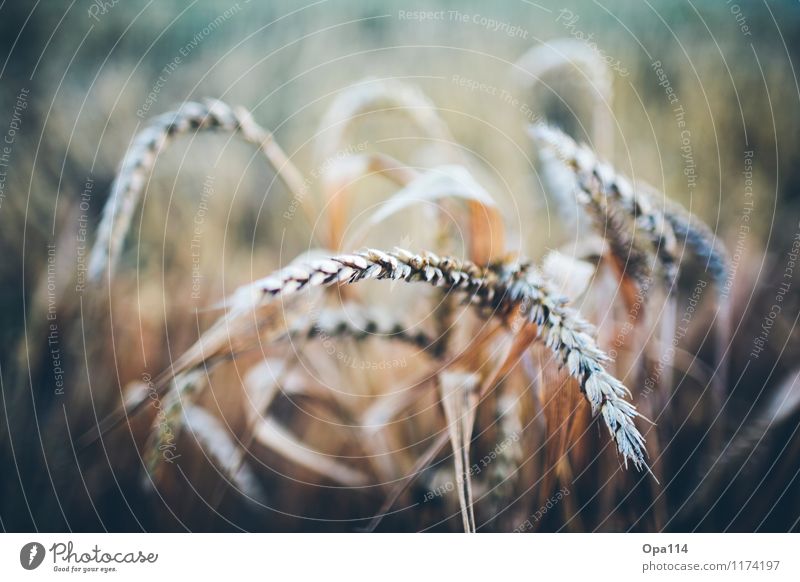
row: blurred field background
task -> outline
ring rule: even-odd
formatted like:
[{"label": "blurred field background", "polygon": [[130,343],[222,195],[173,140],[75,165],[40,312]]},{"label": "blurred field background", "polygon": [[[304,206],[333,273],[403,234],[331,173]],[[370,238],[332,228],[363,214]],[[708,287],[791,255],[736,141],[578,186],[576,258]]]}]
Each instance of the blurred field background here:
[{"label": "blurred field background", "polygon": [[[382,487],[355,494],[268,451],[256,451],[263,464],[256,477],[269,498],[268,509],[239,499],[202,454],[187,455],[180,475],[165,478],[156,493],[142,485],[141,427],[124,428],[87,456],[69,444],[119,403],[123,388],[166,369],[214,319],[205,307],[317,245],[312,235],[326,233],[324,219],[311,225],[253,147],[223,134],[182,137],[160,155],[131,229],[113,287],[79,290],[78,257],[89,249],[116,170],[131,140],[147,119],[186,101],[211,97],[244,106],[271,132],[307,180],[310,197],[320,199],[315,142],[322,117],[340,91],[367,78],[396,79],[418,87],[431,100],[476,169],[475,178],[494,196],[505,218],[509,248],[536,261],[579,238],[573,209],[561,207],[544,191],[526,125],[545,117],[610,160],[620,172],[652,184],[702,218],[725,244],[733,260],[732,317],[724,408],[714,409],[700,393],[712,356],[700,317],[683,345],[704,370],[673,393],[661,487],[666,518],[653,515],[651,483],[629,477],[634,486],[605,495],[606,483],[591,471],[571,489],[574,502],[537,523],[535,530],[797,531],[800,517],[798,356],[799,281],[786,276],[792,243],[799,232],[800,93],[796,70],[800,8],[795,2],[498,2],[325,1],[240,3],[195,1],[182,6],[153,2],[35,4],[7,2],[0,6],[0,133],[21,110],[19,129],[12,139],[0,206],[0,373],[3,413],[0,417],[0,526],[10,531],[203,530],[351,531],[365,527],[386,496]],[[555,73],[526,89],[513,65],[531,47],[577,34],[587,35],[626,72],[610,71],[613,91],[607,133],[593,135],[591,91],[577,74]],[[348,138],[354,149],[385,152],[415,168],[437,165],[437,150],[401,117],[368,116]],[[458,505],[419,503],[425,487],[408,492],[381,529],[459,531]],[[369,232],[357,245],[438,250],[429,213],[410,213]],[[517,474],[506,502],[508,520],[487,522],[487,530],[512,531],[558,490],[530,489],[538,477],[530,467]],[[205,401],[236,433],[245,430],[240,368],[219,370]],[[314,425],[315,409],[297,421],[297,402],[289,397],[276,404],[275,415],[334,456],[360,455],[355,444],[332,442],[331,418]],[[354,186],[346,231],[352,234],[393,190],[391,183],[372,176]],[[696,172],[696,187],[687,189],[680,129],[652,62],[659,60],[686,114]],[[421,354],[383,347],[408,365],[364,382],[404,382],[408,371],[426,365]],[[791,284],[760,356],[750,355],[781,284]],[[368,288],[363,293],[408,305],[417,289]],[[420,413],[404,430],[413,443],[436,421]],[[193,257],[192,237],[201,199],[205,200],[199,258]],[[752,154],[752,211],[746,209],[745,183],[748,151]],[[417,20],[400,14],[444,10],[443,19]],[[52,323],[64,379],[53,374]],[[743,455],[726,446],[755,429]],[[492,31],[475,14],[509,25]],[[450,10],[467,16],[467,22],[450,19]],[[759,433],[764,418],[779,419]],[[719,440],[705,438],[712,424]],[[464,254],[456,241],[449,252]]]}]

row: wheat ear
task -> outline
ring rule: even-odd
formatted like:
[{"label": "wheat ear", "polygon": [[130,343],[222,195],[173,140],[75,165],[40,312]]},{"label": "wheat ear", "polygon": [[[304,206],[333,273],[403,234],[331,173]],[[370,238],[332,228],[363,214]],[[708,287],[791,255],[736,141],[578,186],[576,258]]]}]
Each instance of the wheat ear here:
[{"label": "wheat ear", "polygon": [[726,284],[729,270],[729,264],[728,253],[710,227],[693,215],[681,205],[673,201],[668,201],[664,216],[673,229],[677,239],[681,241],[698,256],[706,260],[708,270],[714,280],[718,293],[722,293]]},{"label": "wheat ear", "polygon": [[[679,273],[676,259],[678,244],[683,243],[698,257],[706,259],[709,270],[719,291],[723,288],[728,274],[728,254],[707,225],[677,202],[668,199],[651,186],[641,183],[634,189],[629,180],[616,172],[610,165],[599,160],[592,150],[584,145],[579,146],[568,136],[555,128],[540,124],[531,128],[532,135],[553,150],[575,172],[582,190],[593,180],[598,182],[601,193],[622,206],[625,211],[637,221],[637,225],[647,234],[664,269],[667,281],[671,283]],[[664,207],[663,212],[658,208],[660,198]]]},{"label": "wheat ear", "polygon": [[603,368],[607,358],[591,336],[592,326],[566,305],[566,299],[555,294],[547,283],[532,268],[501,264],[480,267],[471,262],[448,257],[439,257],[431,253],[417,255],[401,249],[391,252],[371,250],[312,261],[302,265],[293,265],[237,290],[225,303],[231,310],[244,313],[276,297],[294,294],[306,288],[336,284],[350,284],[369,279],[424,282],[447,291],[464,293],[472,303],[501,317],[521,315],[537,327],[539,337],[578,382],[594,413],[602,416],[626,464],[630,460],[639,469],[646,467],[644,440],[632,421],[639,415],[633,405],[624,399],[629,391]]},{"label": "wheat ear", "polygon": [[[635,222],[636,229],[641,230],[647,238],[652,252],[657,256],[664,271],[665,282],[670,289],[677,275],[676,242],[672,225],[659,210],[652,199],[640,191],[635,191],[629,180],[624,176],[617,174],[613,167],[607,163],[599,160],[595,153],[586,145],[579,145],[570,137],[554,127],[543,124],[536,124],[531,127],[531,135],[538,143],[554,152],[556,156],[574,172],[581,194],[578,200],[596,214],[605,212],[609,219],[609,223],[596,219],[596,223],[605,228],[603,235],[608,239],[614,253],[619,252],[613,247],[627,244],[624,248],[627,252],[621,258],[638,271],[650,268],[631,261],[627,254],[635,249],[632,231],[621,222],[621,217],[614,217],[614,212],[619,212]],[[640,255],[643,250],[635,250]],[[629,273],[635,278],[635,273]]]},{"label": "wheat ear", "polygon": [[383,339],[405,343],[434,355],[435,339],[423,331],[411,331],[407,325],[398,320],[388,318],[385,313],[364,309],[356,309],[349,306],[344,309],[331,309],[322,311],[316,318],[306,318],[293,323],[287,331],[288,337],[300,339],[320,339],[346,337],[358,341],[373,339]]},{"label": "wheat ear", "polygon": [[258,125],[244,108],[234,108],[222,101],[208,99],[201,102],[186,102],[177,109],[160,115],[152,119],[142,131],[137,134],[125,155],[111,188],[111,193],[105,205],[96,240],[90,256],[88,271],[89,278],[96,281],[107,268],[113,270],[121,252],[122,246],[148,177],[161,150],[175,137],[195,131],[210,130],[237,132],[247,141],[254,144],[262,151],[280,178],[295,198],[305,203],[303,178],[269,132]]}]

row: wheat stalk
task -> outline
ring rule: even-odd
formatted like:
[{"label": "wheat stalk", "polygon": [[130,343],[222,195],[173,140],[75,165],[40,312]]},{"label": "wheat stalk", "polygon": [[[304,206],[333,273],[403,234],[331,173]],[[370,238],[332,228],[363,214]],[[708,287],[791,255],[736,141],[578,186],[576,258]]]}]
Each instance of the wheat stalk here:
[{"label": "wheat stalk", "polygon": [[463,373],[443,371],[439,376],[440,401],[444,412],[449,436],[453,452],[454,468],[464,531],[473,534],[476,530],[474,511],[474,500],[470,467],[470,452],[479,395],[477,390],[480,380],[479,375],[472,373]]},{"label": "wheat stalk", "polygon": [[174,138],[190,132],[213,130],[239,133],[246,140],[259,148],[292,194],[313,218],[313,212],[307,205],[304,183],[302,176],[276,142],[271,134],[256,123],[249,112],[242,108],[235,108],[219,100],[207,99],[202,102],[186,102],[177,109],[160,115],[152,119],[142,131],[137,134],[125,155],[104,208],[96,240],[89,259],[88,275],[91,280],[97,280],[107,268],[113,271],[122,249],[123,243],[150,173],[160,152]]}]

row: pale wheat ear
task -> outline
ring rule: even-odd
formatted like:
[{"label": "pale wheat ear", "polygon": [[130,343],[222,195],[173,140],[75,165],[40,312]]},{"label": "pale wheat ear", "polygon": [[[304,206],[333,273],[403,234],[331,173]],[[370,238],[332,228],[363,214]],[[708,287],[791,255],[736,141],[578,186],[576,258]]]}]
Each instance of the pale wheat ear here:
[{"label": "pale wheat ear", "polygon": [[267,495],[250,465],[243,461],[246,454],[226,424],[201,406],[190,403],[184,406],[182,411],[185,435],[191,436],[206,458],[216,469],[222,478],[226,482],[248,500],[260,504],[267,503]]},{"label": "pale wheat ear", "polygon": [[[163,417],[156,415],[153,421],[145,449],[145,462],[148,474],[154,475],[163,461],[162,452],[167,444],[166,440],[176,441],[182,432],[183,426],[182,411],[184,400],[191,401],[205,386],[205,373],[201,371],[194,371],[187,374],[176,376],[171,384],[171,389],[164,399],[162,405]],[[135,408],[148,399],[149,394],[145,392],[134,401],[133,395],[126,399],[126,407]]]},{"label": "pale wheat ear", "polygon": [[168,464],[178,463],[188,438],[193,439],[209,462],[214,466],[224,480],[252,502],[265,503],[266,494],[249,465],[243,462],[244,452],[223,422],[193,402],[205,385],[205,371],[199,370],[175,377],[173,384],[174,389],[164,398],[162,412],[155,416],[145,447],[144,459],[147,475],[145,482],[146,488],[157,484],[159,477]]},{"label": "pale wheat ear", "polygon": [[177,109],[154,117],[136,136],[125,154],[111,188],[89,259],[88,274],[90,280],[97,281],[108,270],[113,272],[120,255],[130,224],[158,155],[170,141],[182,135],[200,131],[218,131],[235,132],[260,149],[292,195],[300,201],[312,224],[315,214],[304,191],[304,179],[268,131],[257,124],[248,111],[240,107],[234,108],[219,100],[207,99],[202,102],[186,102]]}]

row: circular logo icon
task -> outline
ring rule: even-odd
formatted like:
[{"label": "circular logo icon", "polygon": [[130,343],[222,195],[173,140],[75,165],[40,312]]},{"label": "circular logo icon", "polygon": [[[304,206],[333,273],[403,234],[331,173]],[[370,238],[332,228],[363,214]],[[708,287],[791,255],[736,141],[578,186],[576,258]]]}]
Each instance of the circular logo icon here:
[{"label": "circular logo icon", "polygon": [[23,568],[27,570],[33,570],[40,566],[45,557],[45,549],[43,545],[37,542],[30,542],[23,546],[20,552],[20,562]]}]

